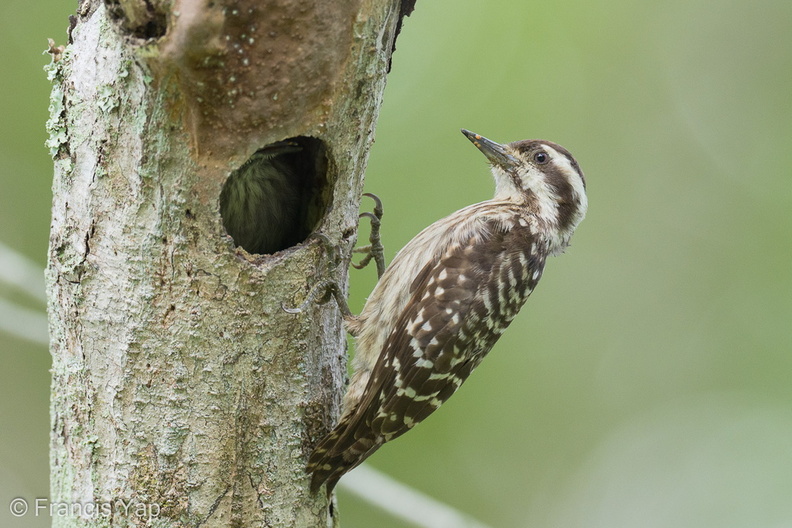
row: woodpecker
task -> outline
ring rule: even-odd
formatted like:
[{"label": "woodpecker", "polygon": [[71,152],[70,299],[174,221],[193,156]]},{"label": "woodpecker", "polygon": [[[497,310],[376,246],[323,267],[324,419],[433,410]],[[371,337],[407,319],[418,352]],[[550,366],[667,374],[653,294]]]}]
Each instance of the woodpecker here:
[{"label": "woodpecker", "polygon": [[462,209],[430,225],[399,251],[380,279],[359,316],[345,315],[346,328],[356,339],[356,352],[353,362],[354,371],[344,399],[343,412],[338,424],[318,443],[308,460],[307,470],[313,473],[311,487],[314,492],[326,483],[328,496],[339,479],[377,450],[384,443],[402,435],[433,412],[455,392],[478,365],[510,323],[540,280],[547,256],[561,254],[588,210],[584,175],[572,155],[562,146],[546,140],[524,140],[502,145],[463,129],[462,133],[488,158],[496,187],[494,198]]},{"label": "woodpecker", "polygon": [[294,155],[302,152],[302,147],[293,141],[281,141],[267,146],[259,150],[237,170],[232,173],[224,185],[220,197],[220,210],[226,232],[232,237],[236,246],[241,246],[250,253],[270,254],[295,244],[305,237],[304,186],[305,175],[300,173],[294,161]]}]

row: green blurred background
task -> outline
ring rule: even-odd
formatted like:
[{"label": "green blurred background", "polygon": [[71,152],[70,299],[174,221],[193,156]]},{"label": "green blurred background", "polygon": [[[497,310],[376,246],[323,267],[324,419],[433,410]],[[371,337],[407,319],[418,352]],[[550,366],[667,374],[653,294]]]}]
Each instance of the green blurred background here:
[{"label": "green blurred background", "polygon": [[[365,185],[385,200],[384,240],[389,258],[424,226],[462,206],[491,197],[492,187],[484,159],[457,130],[463,126],[500,142],[542,137],[561,143],[574,153],[587,175],[590,210],[566,255],[551,260],[539,288],[488,358],[459,393],[425,423],[369,459],[372,466],[495,527],[718,527],[792,527],[792,34],[792,2],[728,0],[501,2],[419,0],[399,39]],[[62,44],[73,2],[7,0],[0,26],[2,84],[0,154],[0,240],[44,265],[49,223],[51,164],[44,146],[49,87],[42,69],[47,36]],[[11,518],[7,507],[12,497],[47,497],[49,358],[46,348],[0,334],[0,518],[3,526],[48,526],[49,518]],[[344,527],[396,527],[404,524],[342,492],[338,495]],[[375,282],[373,269],[352,273],[353,307],[359,308]],[[41,308],[4,287],[0,295],[30,307]]]}]

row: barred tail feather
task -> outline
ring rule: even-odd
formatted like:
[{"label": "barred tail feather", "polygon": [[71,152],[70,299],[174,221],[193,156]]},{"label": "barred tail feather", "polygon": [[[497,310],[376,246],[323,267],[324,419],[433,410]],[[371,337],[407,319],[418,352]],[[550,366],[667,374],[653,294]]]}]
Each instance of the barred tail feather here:
[{"label": "barred tail feather", "polygon": [[[357,427],[355,415],[351,414],[343,418],[336,426],[316,447],[310,456],[306,468],[309,473],[313,473],[310,489],[315,493],[325,482],[328,496],[332,493],[334,487],[343,475],[356,467],[377,450],[385,440],[376,435],[368,428]],[[356,438],[355,432],[365,432],[364,436]]]}]

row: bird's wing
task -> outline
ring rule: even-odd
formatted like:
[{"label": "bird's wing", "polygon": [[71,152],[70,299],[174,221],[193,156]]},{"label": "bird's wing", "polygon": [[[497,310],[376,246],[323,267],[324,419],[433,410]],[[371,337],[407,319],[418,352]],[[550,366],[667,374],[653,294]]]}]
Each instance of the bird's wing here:
[{"label": "bird's wing", "polygon": [[537,282],[544,264],[544,252],[538,251],[531,229],[516,225],[507,230],[492,221],[485,230],[458,246],[449,248],[436,264],[430,264],[431,270],[420,283],[414,285],[411,297],[385,346],[385,352],[371,374],[379,397],[368,404],[370,408],[377,408],[377,413],[369,415],[370,428],[388,441],[400,435],[429,415],[450,397],[489,351],[517,313]]},{"label": "bird's wing", "polygon": [[374,368],[360,402],[317,447],[309,462],[309,470],[316,471],[313,484],[317,487],[326,479],[331,486],[344,473],[364,460],[382,444],[404,433],[439,407],[462,383],[491,348],[516,314],[538,281],[546,255],[545,246],[538,241],[530,228],[517,224],[506,228],[494,221],[484,223],[484,229],[460,243],[449,246],[442,255],[427,264],[412,283],[410,299],[401,313]]}]

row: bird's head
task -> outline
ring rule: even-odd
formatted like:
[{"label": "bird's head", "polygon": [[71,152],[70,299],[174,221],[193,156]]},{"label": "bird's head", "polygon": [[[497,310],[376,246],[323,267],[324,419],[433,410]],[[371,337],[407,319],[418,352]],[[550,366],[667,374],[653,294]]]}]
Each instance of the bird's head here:
[{"label": "bird's head", "polygon": [[506,144],[499,144],[463,128],[462,132],[489,160],[496,185],[495,200],[526,204],[536,215],[559,231],[560,236],[567,240],[588,211],[584,176],[578,164],[569,151],[557,144],[543,140],[524,140]]}]

